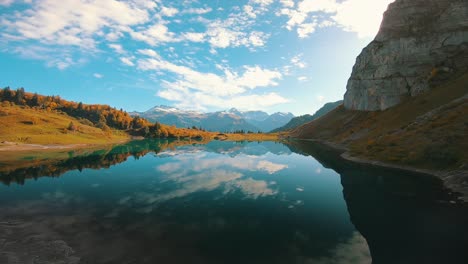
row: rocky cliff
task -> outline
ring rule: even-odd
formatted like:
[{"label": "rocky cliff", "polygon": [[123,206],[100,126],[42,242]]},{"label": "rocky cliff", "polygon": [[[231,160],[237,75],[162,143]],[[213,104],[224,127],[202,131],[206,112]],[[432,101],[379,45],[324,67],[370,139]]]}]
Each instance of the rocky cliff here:
[{"label": "rocky cliff", "polygon": [[346,109],[371,111],[383,110],[398,104],[406,96],[414,96],[429,90],[434,86],[439,85],[468,71],[468,0],[397,0],[389,6],[385,14],[380,30],[375,39],[362,52],[358,57],[347,85],[347,91],[344,98],[344,105]]}]

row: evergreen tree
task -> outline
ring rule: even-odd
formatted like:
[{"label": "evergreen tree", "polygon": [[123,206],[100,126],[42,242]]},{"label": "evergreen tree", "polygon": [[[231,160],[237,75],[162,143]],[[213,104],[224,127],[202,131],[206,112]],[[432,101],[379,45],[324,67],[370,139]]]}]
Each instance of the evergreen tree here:
[{"label": "evergreen tree", "polygon": [[31,100],[31,106],[39,106],[39,98],[37,93],[34,93],[34,94]]}]

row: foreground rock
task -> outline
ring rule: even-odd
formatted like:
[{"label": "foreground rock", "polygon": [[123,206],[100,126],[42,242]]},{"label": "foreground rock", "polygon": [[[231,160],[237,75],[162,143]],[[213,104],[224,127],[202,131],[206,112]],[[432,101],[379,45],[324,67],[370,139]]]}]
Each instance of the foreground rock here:
[{"label": "foreground rock", "polygon": [[397,0],[391,4],[386,12],[379,32],[375,39],[362,52],[358,57],[347,85],[347,91],[344,98],[345,109],[370,111],[383,110],[398,104],[404,96],[415,96],[462,74],[468,70],[468,1],[464,0]]}]

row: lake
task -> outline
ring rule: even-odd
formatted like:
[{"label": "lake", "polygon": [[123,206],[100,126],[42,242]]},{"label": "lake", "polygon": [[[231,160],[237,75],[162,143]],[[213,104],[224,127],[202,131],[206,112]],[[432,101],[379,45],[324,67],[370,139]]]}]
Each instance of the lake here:
[{"label": "lake", "polygon": [[100,150],[66,151],[58,154],[30,155],[13,160],[0,162],[0,226],[0,263],[320,263],[468,263],[468,205],[458,199],[458,195],[445,189],[440,181],[429,176],[355,164],[342,160],[336,152],[311,142],[237,142],[213,141],[206,144],[152,140],[133,142]]}]

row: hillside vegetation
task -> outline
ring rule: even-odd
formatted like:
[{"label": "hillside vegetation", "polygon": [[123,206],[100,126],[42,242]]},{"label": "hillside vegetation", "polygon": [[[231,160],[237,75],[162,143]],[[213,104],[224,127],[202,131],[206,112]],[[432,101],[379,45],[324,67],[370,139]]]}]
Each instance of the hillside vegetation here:
[{"label": "hillside vegetation", "polygon": [[157,122],[152,123],[143,118],[130,116],[127,112],[113,108],[107,105],[85,104],[65,100],[57,96],[44,96],[25,92],[23,88],[12,90],[7,87],[0,90],[0,124],[2,124],[0,141],[7,141],[23,143],[52,144],[68,144],[85,143],[89,144],[100,143],[106,143],[127,140],[132,136],[139,136],[151,138],[208,138],[213,135],[202,130],[194,129],[179,129],[174,126],[168,126]]},{"label": "hillside vegetation", "polygon": [[108,143],[129,140],[129,135],[125,132],[113,129],[104,130],[88,123],[70,116],[62,112],[48,111],[44,109],[31,108],[24,106],[9,105],[3,104],[0,107],[0,142],[34,143],[39,144],[95,144]]},{"label": "hillside vegetation", "polygon": [[0,141],[2,145],[14,143],[43,144],[99,144],[120,142],[128,140],[133,136],[152,138],[195,139],[199,140],[206,139],[237,140],[255,140],[276,139],[277,135],[269,135],[253,133],[247,134],[242,131],[237,133],[221,134],[214,132],[208,132],[202,129],[194,127],[190,128],[178,128],[157,122],[153,123],[141,117],[133,117],[123,110],[118,110],[107,105],[85,104],[65,100],[57,96],[44,96],[25,92],[23,88],[12,90],[7,87],[0,90]]},{"label": "hillside vegetation", "polygon": [[290,133],[291,137],[303,139],[313,139],[331,142],[346,146],[354,156],[404,165],[409,165],[423,168],[442,169],[466,168],[468,161],[468,73],[461,77],[446,84],[432,89],[424,94],[416,97],[403,98],[402,103],[386,110],[370,112],[346,110],[342,105],[321,118],[295,129]]}]

